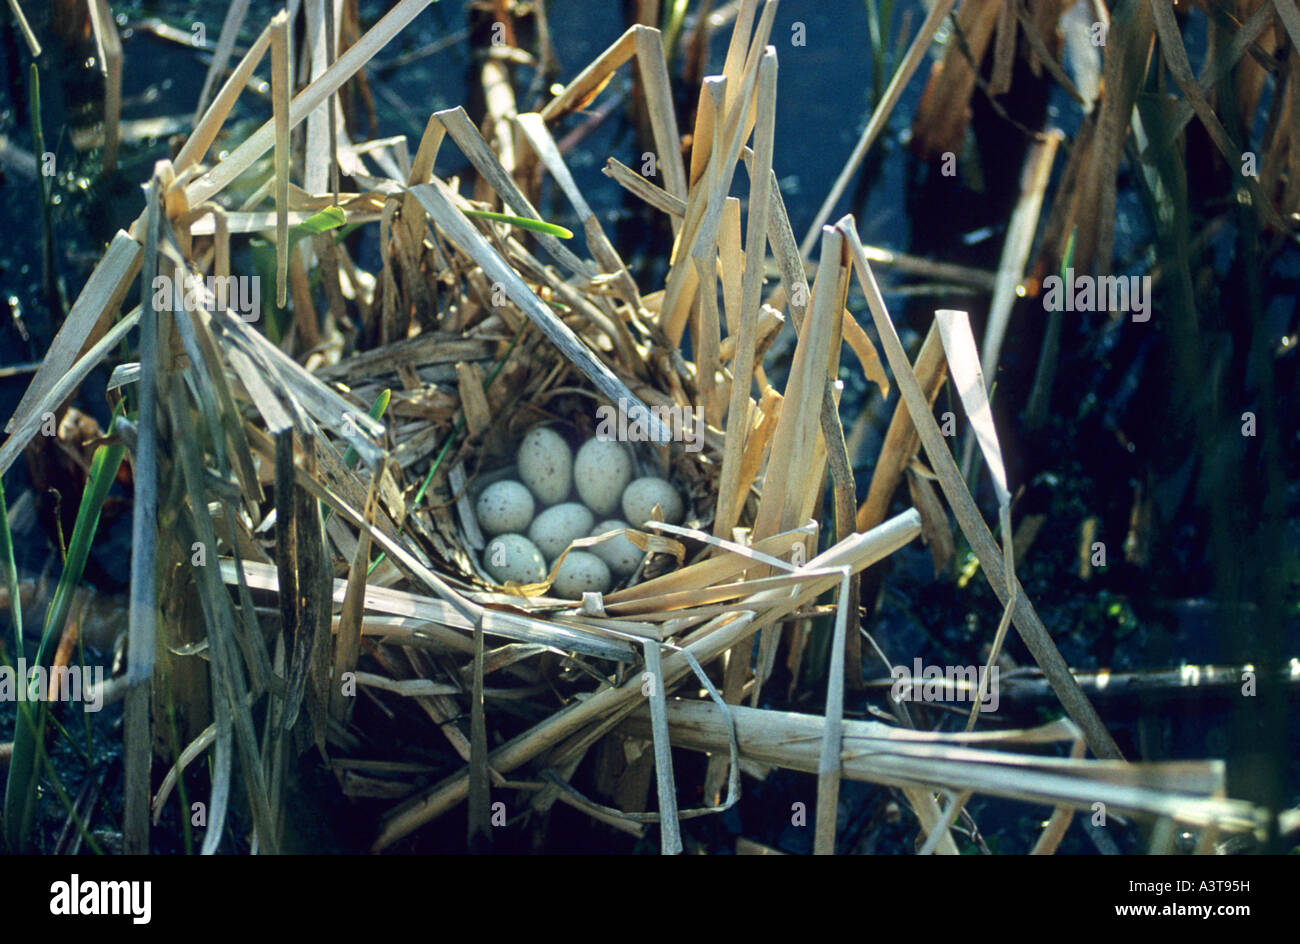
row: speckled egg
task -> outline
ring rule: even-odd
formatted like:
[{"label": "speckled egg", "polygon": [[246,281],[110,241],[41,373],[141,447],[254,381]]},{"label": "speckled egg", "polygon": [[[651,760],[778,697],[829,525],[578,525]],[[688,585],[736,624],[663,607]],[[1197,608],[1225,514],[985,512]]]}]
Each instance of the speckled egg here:
[{"label": "speckled egg", "polygon": [[664,521],[675,525],[681,521],[684,509],[681,497],[669,482],[659,477],[642,477],[633,481],[627,486],[622,495],[622,507],[626,520],[632,523],[634,527],[641,527],[650,519],[653,507],[657,504],[663,508]]},{"label": "speckled egg", "polygon": [[522,584],[538,583],[545,579],[547,570],[542,554],[534,544],[519,533],[506,533],[493,538],[484,550],[483,565],[492,578],[502,584],[512,581]]},{"label": "speckled egg", "polygon": [[589,440],[579,449],[574,465],[574,481],[580,497],[586,505],[598,514],[607,515],[618,507],[619,500],[632,475],[631,457],[625,447],[617,441],[594,438]]},{"label": "speckled egg", "polygon": [[555,595],[569,599],[581,599],[583,593],[589,591],[605,593],[611,588],[612,581],[609,569],[602,559],[591,553],[580,550],[570,551],[558,567],[552,591]]},{"label": "speckled egg", "polygon": [[535,505],[532,495],[526,487],[517,481],[503,480],[488,486],[479,496],[475,509],[480,526],[489,536],[512,532],[521,534],[526,531],[533,518]]},{"label": "speckled egg", "polygon": [[585,536],[591,528],[594,516],[586,506],[575,502],[553,505],[539,513],[529,528],[528,536],[548,560],[552,561],[576,538]]},{"label": "speckled egg", "polygon": [[[601,558],[615,576],[624,577],[633,573],[643,557],[643,552],[625,536],[619,536],[599,545],[588,548],[590,552]],[[610,519],[599,523],[590,531],[589,536],[597,536],[610,532],[629,528],[628,522],[616,519]]]},{"label": "speckled egg", "polygon": [[518,473],[522,481],[543,504],[551,505],[562,502],[570,495],[573,479],[573,457],[567,442],[551,428],[538,426],[529,431],[522,441],[517,456]]}]

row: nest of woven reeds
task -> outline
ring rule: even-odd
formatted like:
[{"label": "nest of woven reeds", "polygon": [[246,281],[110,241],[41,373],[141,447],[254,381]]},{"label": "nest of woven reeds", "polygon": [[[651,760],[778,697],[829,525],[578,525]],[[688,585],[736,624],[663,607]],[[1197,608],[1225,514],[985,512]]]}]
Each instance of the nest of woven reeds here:
[{"label": "nest of woven reeds", "polygon": [[[775,4],[742,3],[722,74],[705,79],[686,160],[657,29],[634,26],[537,113],[515,114],[513,97],[496,82],[483,133],[458,107],[432,115],[413,157],[404,139],[352,144],[332,121],[337,91],[426,4],[405,0],[336,59],[314,63],[309,84],[292,95],[284,15],[273,20],[216,95],[177,158],[156,168],[143,216],[111,244],[25,399],[15,443],[137,324],[141,329],[140,365],[116,378],[139,410],[112,431],[133,453],[140,566],[134,573],[130,668],[118,694],[153,702],[153,723],[173,712],[187,747],[146,797],[156,816],[193,760],[214,752],[212,851],[220,841],[237,755],[257,849],[278,848],[290,750],[314,744],[330,759],[345,794],[393,799],[374,844],[383,850],[468,799],[471,836],[490,831],[491,801],[506,795],[524,811],[543,813],[558,799],[636,835],[657,822],[665,851],[681,850],[679,819],[728,808],[739,797],[741,758],[818,773],[817,850],[833,851],[839,779],[846,775],[902,788],[934,850],[956,852],[950,828],[972,790],[1056,807],[1041,845],[1054,849],[1073,810],[1094,804],[1214,829],[1252,829],[1254,810],[1223,799],[1221,766],[1183,766],[1180,783],[1155,766],[1082,759],[1083,746],[1116,760],[1119,752],[1017,583],[1010,551],[995,543],[930,411],[936,392],[951,373],[997,490],[1003,536],[1010,534],[1008,494],[975,346],[964,312],[940,312],[921,349],[909,356],[894,330],[851,216],[821,230],[816,267],[804,263],[772,171],[777,53],[768,45]],[[935,482],[1005,610],[989,663],[1014,625],[1072,719],[1030,731],[941,735],[843,718],[844,692],[864,679],[858,579],[862,571],[923,534],[935,541],[951,527]],[[486,486],[513,474],[520,440],[543,425],[577,446],[597,432],[601,408],[613,411],[638,471],[667,479],[683,498],[682,523],[635,522],[641,565],[606,591],[559,599],[549,583],[500,583],[485,572],[473,503]],[[610,159],[605,173],[668,218],[673,240],[665,284],[639,287],[570,176],[554,128],[632,62],[658,151],[653,179]],[[151,294],[109,328],[131,280],[228,278],[232,238],[274,232],[278,341],[202,290],[195,306],[165,307]],[[861,508],[838,412],[840,358],[845,347],[869,379],[902,393]],[[389,720],[417,718],[448,776],[422,789],[400,777],[401,758],[367,759],[356,706],[363,698]],[[757,709],[777,658],[798,661],[815,620],[830,628],[823,716]],[[214,165],[206,157],[243,84],[270,52],[274,118]],[[128,826],[139,841],[150,751],[150,712],[134,710],[127,721]],[[630,810],[586,798],[569,782],[597,744],[634,758],[605,778]],[[711,753],[701,809],[679,810],[673,747]],[[584,237],[573,241],[536,211],[536,182],[544,177],[568,199]],[[786,386],[777,392],[762,371],[763,353],[786,320],[797,337]],[[352,223],[378,228],[381,263],[367,273],[334,232]],[[222,193],[269,154],[272,161],[242,208],[222,204]],[[455,147],[474,169],[473,181],[439,176],[439,152]],[[852,287],[864,293],[884,358],[846,305]],[[907,472],[915,507],[889,518],[889,502]],[[1036,758],[1031,745],[1073,741],[1072,759]],[[743,167],[753,193],[743,218],[732,180]],[[290,132],[307,124],[300,162]],[[770,245],[778,278],[766,276]]]},{"label": "nest of woven reeds", "polygon": [[[536,258],[511,224],[486,219],[473,223],[481,236],[501,250],[504,260],[567,346],[579,345],[607,386],[622,387],[612,399],[533,320],[506,298],[503,283],[491,280],[462,250],[444,243],[445,255],[422,238],[413,255],[425,254],[418,267],[394,271],[389,290],[401,300],[443,294],[446,303],[415,338],[437,338],[434,345],[398,341],[325,368],[326,377],[365,378],[352,392],[364,402],[389,395],[386,413],[397,427],[393,439],[393,461],[427,483],[421,514],[427,514],[429,551],[449,573],[480,589],[503,589],[485,570],[482,559],[488,535],[473,510],[484,489],[500,481],[518,480],[517,453],[529,431],[541,427],[556,432],[565,442],[570,462],[583,444],[598,436],[623,443],[634,477],[652,476],[670,482],[685,508],[674,522],[710,532],[715,517],[722,458],[721,437],[706,426],[694,363],[668,348],[625,267],[616,281],[594,276],[586,286],[573,286]],[[634,585],[685,561],[685,548],[676,540],[640,530],[634,538],[650,556],[619,585]],[[423,381],[411,392],[400,388],[420,360],[424,376],[443,379],[434,393]],[[392,229],[393,255],[403,256],[408,232],[399,221]],[[736,524],[752,522],[753,500],[741,501]],[[464,129],[463,112],[453,112],[445,119]],[[557,501],[536,495],[538,510]],[[537,597],[546,588],[534,588],[520,596]],[[622,517],[622,510],[605,509],[606,516]],[[580,499],[567,493],[560,501]]]}]

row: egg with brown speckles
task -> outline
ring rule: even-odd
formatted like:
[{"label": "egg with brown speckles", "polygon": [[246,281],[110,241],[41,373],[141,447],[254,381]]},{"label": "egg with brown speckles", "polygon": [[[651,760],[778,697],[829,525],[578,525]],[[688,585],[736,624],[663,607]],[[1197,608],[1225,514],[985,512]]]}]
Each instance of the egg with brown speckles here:
[{"label": "egg with brown speckles", "polygon": [[632,476],[632,460],[628,451],[619,441],[594,438],[587,441],[579,450],[574,463],[574,479],[577,490],[583,502],[597,514],[607,515],[616,510],[621,496]]},{"label": "egg with brown speckles", "polygon": [[500,585],[510,581],[522,584],[534,584],[544,580],[547,573],[546,565],[541,553],[534,544],[521,534],[507,533],[498,536],[488,543],[483,555],[484,568]]},{"label": "egg with brown speckles", "polygon": [[607,592],[612,584],[611,573],[603,560],[591,553],[581,550],[573,550],[568,553],[557,569],[552,591],[558,596],[569,599],[581,599],[584,592]]},{"label": "egg with brown speckles", "polygon": [[[632,574],[645,554],[626,536],[620,535],[601,544],[592,546],[588,550],[603,560],[614,575],[622,577]],[[627,522],[616,519],[610,519],[599,523],[591,529],[589,536],[597,536],[612,532],[631,528]]]},{"label": "egg with brown speckles", "polygon": [[480,495],[474,507],[479,524],[488,535],[525,532],[533,518],[535,506],[533,496],[526,487],[517,481],[505,480],[490,484]]},{"label": "egg with brown speckles", "polygon": [[553,561],[574,539],[585,536],[590,529],[594,518],[592,512],[584,505],[574,502],[568,502],[550,507],[539,513],[529,528],[528,536],[548,560]]},{"label": "egg with brown speckles", "polygon": [[517,455],[517,468],[521,480],[543,504],[552,505],[565,501],[571,491],[573,482],[573,458],[568,444],[561,435],[549,427],[538,426],[528,432],[521,443]]},{"label": "egg with brown speckles", "polygon": [[662,506],[664,521],[671,524],[678,524],[683,519],[684,507],[680,495],[672,485],[664,479],[656,477],[642,477],[631,482],[622,494],[622,507],[626,520],[638,529],[651,519],[651,514],[655,505]]}]

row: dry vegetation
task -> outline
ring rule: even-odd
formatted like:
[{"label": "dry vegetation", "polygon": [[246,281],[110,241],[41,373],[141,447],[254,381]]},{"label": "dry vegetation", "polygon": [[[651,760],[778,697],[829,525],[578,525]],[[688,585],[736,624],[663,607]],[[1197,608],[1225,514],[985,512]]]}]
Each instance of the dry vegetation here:
[{"label": "dry vegetation", "polygon": [[[392,849],[424,825],[466,802],[471,846],[490,831],[494,801],[504,800],[511,820],[565,803],[632,835],[657,835],[664,852],[682,851],[681,820],[728,809],[751,773],[778,766],[818,774],[814,849],[834,852],[841,778],[899,787],[917,816],[922,851],[957,853],[950,829],[973,793],[1054,808],[1033,851],[1052,853],[1076,809],[1159,820],[1155,844],[1168,843],[1172,826],[1196,830],[1203,852],[1230,834],[1260,829],[1264,811],[1226,796],[1222,762],[1126,763],[1015,576],[1009,487],[986,393],[1015,297],[1064,264],[1105,274],[1113,251],[1117,166],[1133,138],[1134,96],[1155,59],[1178,86],[1173,125],[1201,122],[1230,167],[1242,159],[1211,101],[1219,76],[1245,72],[1243,115],[1266,86],[1282,88],[1260,153],[1261,175],[1241,182],[1276,241],[1287,237],[1300,202],[1294,76],[1300,16],[1289,1],[1227,4],[1241,28],[1218,32],[1210,68],[1194,76],[1169,6],[1129,2],[1110,30],[1097,87],[1077,89],[1059,65],[1061,2],[934,2],[803,247],[791,227],[772,163],[778,62],[771,0],[735,4],[723,70],[703,78],[691,128],[679,128],[660,30],[636,24],[535,112],[519,113],[505,53],[483,58],[486,117],[478,126],[461,107],[433,113],[412,154],[406,139],[353,140],[339,97],[359,94],[366,66],[428,3],[403,0],[362,33],[355,3],[337,3],[337,23],[309,15],[300,47],[284,14],[271,20],[242,59],[231,54],[244,5],[232,2],[193,131],[173,159],[156,164],[140,219],[113,240],[61,327],[0,445],[3,472],[95,367],[138,336],[138,356],[114,375],[122,410],[108,436],[128,452],[135,495],[128,665],[107,694],[125,702],[125,849],[148,850],[150,829],[188,766],[207,763],[213,775],[204,852],[217,850],[237,791],[255,851],[280,847],[289,767],[303,750],[319,750],[349,796],[393,798],[374,830],[374,850]],[[1050,207],[1042,199],[1061,138],[1043,133],[1031,151],[981,347],[964,311],[939,311],[920,349],[905,351],[875,280],[883,254],[862,244],[852,216],[823,225],[955,6],[961,33],[931,72],[911,140],[920,155],[960,150],[972,96],[1007,86],[1020,34],[1043,81],[1061,81],[1087,112]],[[577,604],[548,596],[549,584],[496,587],[477,564],[484,541],[467,509],[477,481],[509,464],[522,433],[541,421],[587,436],[597,403],[631,403],[631,409],[697,407],[709,425],[699,453],[675,443],[638,443],[638,462],[675,480],[686,494],[687,524],[650,523],[634,539],[650,556],[631,580]],[[844,720],[845,691],[889,670],[858,625],[863,572],[910,541],[952,545],[950,515],[1004,608],[988,664],[1015,628],[1066,715],[1026,731],[965,724],[965,731],[917,731],[905,706],[890,702],[893,722]],[[656,149],[656,177],[608,160],[605,174],[666,217],[675,241],[665,283],[640,286],[569,176],[559,126],[593,103],[619,70],[631,70]],[[276,298],[286,313],[279,338],[211,302],[181,311],[155,303],[153,279],[233,275],[232,243],[273,232]],[[841,357],[899,399],[861,503],[839,413]],[[778,658],[797,668],[813,619],[834,622],[822,715],[759,708]],[[975,432],[971,447],[998,495],[996,541],[931,408],[950,377]],[[414,791],[401,756],[369,757],[366,724],[404,724],[446,756],[450,776]],[[257,70],[269,77],[273,117],[218,161],[212,145]],[[560,190],[582,223],[581,239],[563,240],[537,212],[542,183]],[[762,358],[786,320],[798,334],[784,390],[769,384]],[[378,230],[383,268],[366,272],[338,233],[356,225]],[[678,808],[701,791],[673,772],[683,750],[709,753],[701,809]],[[570,784],[582,764],[597,764],[606,802],[588,798]],[[466,180],[439,174],[453,148],[474,170]],[[89,4],[95,35],[114,31],[102,0]],[[872,321],[860,325],[848,309],[850,292],[864,296]],[[906,479],[912,508],[891,517],[889,507]],[[120,69],[120,42],[103,35],[108,69]],[[737,177],[762,196],[742,212]],[[491,13],[513,30],[512,3],[498,2]],[[992,80],[971,69],[993,47]],[[141,305],[120,310],[138,280]]]}]

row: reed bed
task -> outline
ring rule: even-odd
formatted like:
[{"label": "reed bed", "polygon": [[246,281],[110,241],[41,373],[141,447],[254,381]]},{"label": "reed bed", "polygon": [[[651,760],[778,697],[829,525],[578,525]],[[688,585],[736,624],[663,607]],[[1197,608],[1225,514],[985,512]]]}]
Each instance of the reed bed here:
[{"label": "reed bed", "polygon": [[[129,455],[135,491],[128,662],[110,697],[125,700],[126,850],[147,851],[150,830],[196,763],[211,769],[210,816],[201,851],[216,852],[239,791],[251,850],[281,848],[291,758],[312,747],[330,761],[345,794],[392,799],[374,830],[373,850],[400,849],[413,833],[465,802],[473,849],[499,824],[564,803],[633,836],[654,825],[663,853],[683,851],[681,822],[735,805],[747,771],[776,766],[817,774],[814,850],[833,853],[842,778],[900,788],[919,822],[921,852],[957,853],[951,828],[974,793],[1055,809],[1034,852],[1053,852],[1075,810],[1148,818],[1199,830],[1208,852],[1219,835],[1259,830],[1261,811],[1227,796],[1222,762],[1127,763],[1016,578],[1007,478],[986,392],[1012,295],[1023,280],[1057,137],[1037,150],[1001,272],[974,275],[1003,304],[979,350],[965,311],[939,311],[921,348],[905,351],[876,281],[875,267],[898,260],[862,244],[852,216],[824,223],[955,3],[935,2],[812,232],[796,238],[773,169],[778,54],[771,37],[776,0],[739,2],[722,72],[703,78],[693,129],[679,128],[660,30],[637,24],[533,112],[520,113],[500,57],[483,60],[488,116],[480,126],[460,107],[431,114],[421,139],[350,140],[338,103],[344,89],[429,3],[401,0],[365,34],[344,19],[314,12],[299,56],[285,15],[272,18],[242,58],[228,65],[246,4],[232,3],[193,130],[174,158],[155,165],[140,218],[113,239],[55,338],[0,446],[1,473],[92,370],[138,336],[137,359],[116,366],[110,394],[124,405],[109,435]],[[921,732],[895,701],[892,723],[845,720],[844,701],[879,659],[858,627],[863,572],[910,543],[953,544],[949,513],[1005,610],[987,660],[992,666],[1014,627],[1065,717],[1033,730],[989,730]],[[598,406],[619,406],[644,435],[632,445],[639,470],[672,480],[687,506],[682,525],[654,520],[626,534],[646,556],[633,576],[576,602],[552,595],[552,582],[497,585],[480,565],[485,540],[470,508],[481,487],[509,472],[521,436],[543,422],[577,442],[592,434]],[[558,139],[567,116],[594,103],[620,69],[632,72],[655,145],[653,177],[609,158],[605,174],[666,217],[674,241],[664,284],[639,285],[574,182]],[[1071,195],[1046,221],[1059,257],[1072,233],[1074,260],[1108,257],[1112,211],[1084,219],[1079,207],[1113,205],[1114,99],[1094,110],[1094,145],[1073,150]],[[226,279],[237,242],[259,233],[273,241],[276,324],[248,322],[201,288],[194,306],[161,304],[154,282]],[[861,504],[838,408],[842,358],[899,399]],[[761,708],[778,658],[798,666],[815,620],[831,625],[821,715]],[[950,150],[975,80],[952,47],[926,93],[914,148]],[[413,736],[444,758],[442,780],[416,789],[407,758],[366,754],[379,723],[419,725]],[[270,68],[272,118],[215,162],[212,146],[256,70]],[[968,454],[955,458],[931,404],[950,378],[974,430]],[[991,4],[963,3],[958,17],[974,54],[1018,28]],[[979,460],[998,497],[996,541],[958,465]],[[797,336],[784,390],[769,384],[762,359],[786,322]],[[561,193],[582,225],[578,239],[537,212],[542,182]],[[377,232],[382,266],[366,272],[341,235],[363,226]],[[614,806],[581,794],[571,783],[582,764],[598,764]],[[687,750],[711,755],[703,784],[683,784],[674,763]],[[1137,13],[1181,76],[1164,14]],[[663,418],[698,415],[699,450],[687,449]],[[111,20],[102,1],[89,5],[112,70]],[[464,180],[439,174],[453,150],[474,169]],[[866,298],[871,331],[848,311],[851,291]],[[161,729],[169,717],[183,736],[169,752]],[[905,478],[912,508],[888,513]],[[747,208],[734,194],[739,174],[749,182]],[[137,280],[140,306],[120,311]],[[1206,118],[1188,84],[1190,113]],[[1278,212],[1295,210],[1291,185]]]}]

